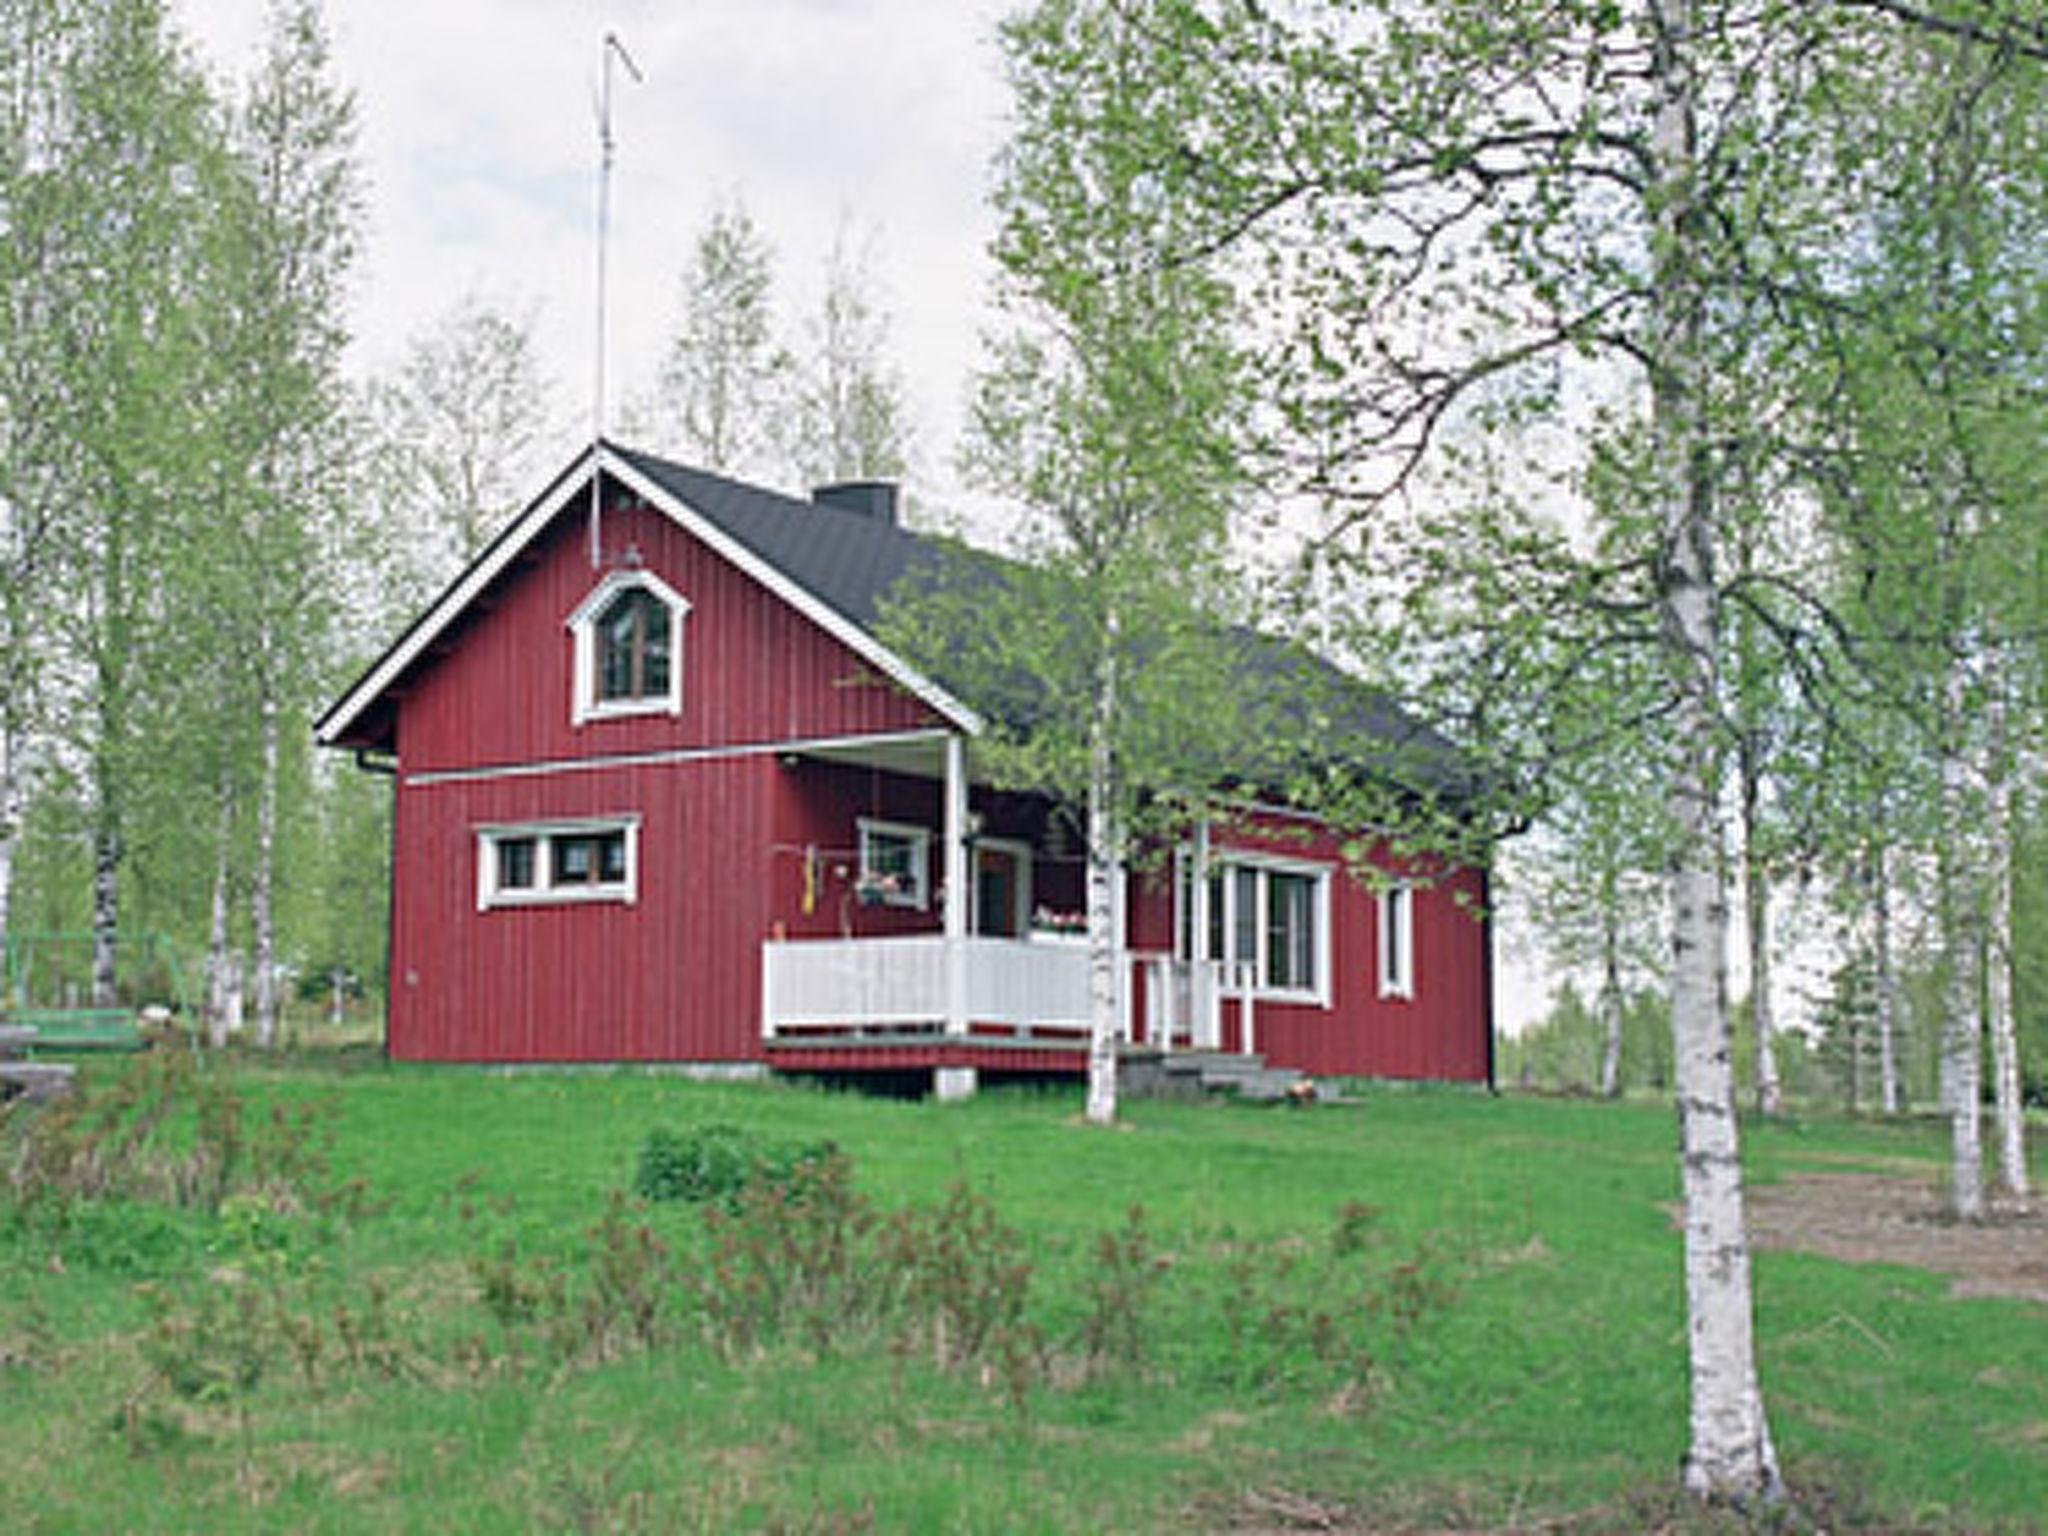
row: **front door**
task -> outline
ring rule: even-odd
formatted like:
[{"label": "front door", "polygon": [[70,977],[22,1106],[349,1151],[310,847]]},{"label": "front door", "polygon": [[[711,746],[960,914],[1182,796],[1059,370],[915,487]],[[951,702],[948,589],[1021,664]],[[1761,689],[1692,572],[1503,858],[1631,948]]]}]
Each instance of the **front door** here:
[{"label": "front door", "polygon": [[1021,845],[982,842],[975,845],[974,860],[975,883],[974,930],[980,936],[1022,938],[1027,933],[1029,890],[1029,852]]}]

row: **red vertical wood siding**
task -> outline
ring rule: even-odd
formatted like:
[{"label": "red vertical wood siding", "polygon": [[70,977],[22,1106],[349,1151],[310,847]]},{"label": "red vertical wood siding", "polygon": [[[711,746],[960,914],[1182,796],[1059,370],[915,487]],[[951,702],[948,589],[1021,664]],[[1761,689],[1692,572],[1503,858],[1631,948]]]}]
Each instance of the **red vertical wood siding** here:
[{"label": "red vertical wood siding", "polygon": [[[943,864],[939,750],[928,779],[814,760],[787,762],[771,749],[618,767],[559,767],[618,754],[770,747],[779,742],[901,732],[940,725],[931,710],[875,676],[853,651],[659,513],[631,508],[607,514],[607,546],[637,549],[643,564],[691,603],[681,640],[683,712],[571,724],[572,648],[566,621],[595,583],[573,506],[400,686],[389,1044],[399,1058],[480,1061],[760,1061],[760,944],[769,937],[868,936],[937,929]],[[1370,890],[1344,873],[1337,836],[1290,821],[1239,823],[1217,839],[1221,858],[1234,846],[1331,866],[1333,1006],[1259,1003],[1258,1044],[1270,1061],[1320,1074],[1484,1080],[1487,1058],[1485,934],[1475,915],[1481,877],[1469,870],[1415,887],[1413,1000],[1377,997],[1377,904]],[[633,902],[477,909],[477,827],[614,815],[640,818],[637,899]],[[932,900],[924,910],[858,903],[857,821],[866,817],[930,829]],[[1033,845],[1033,903],[1072,911],[1082,904],[1079,854],[1048,856],[1044,804],[1024,796],[976,792],[983,833]],[[1133,876],[1127,906],[1132,949],[1170,952],[1175,924],[1170,866]],[[1236,1009],[1228,1008],[1225,1035],[1237,1042]],[[553,764],[543,772],[490,772]]]},{"label": "red vertical wood siding", "polygon": [[572,723],[573,646],[567,620],[600,579],[589,567],[580,510],[572,507],[529,547],[529,558],[502,576],[443,642],[439,656],[405,680],[398,748],[407,774],[610,755],[906,730],[938,724],[930,709],[875,674],[851,649],[662,514],[642,506],[608,512],[604,525],[608,549],[637,548],[642,564],[692,605],[681,627],[682,709],[679,718],[660,713]]},{"label": "red vertical wood siding", "polygon": [[[778,763],[771,755],[542,777],[406,786],[399,791],[398,858],[389,1047],[400,1058],[483,1061],[746,1060],[760,1057],[760,944],[770,931],[772,892],[761,872],[773,837]],[[632,813],[640,817],[637,901],[476,909],[478,825]]]},{"label": "red vertical wood siding", "polygon": [[[808,772],[834,786],[833,770],[785,766],[774,753],[418,783],[418,776],[552,764],[620,754],[728,748],[933,727],[938,720],[823,629],[659,513],[640,507],[607,513],[607,547],[637,549],[642,563],[691,603],[681,634],[683,712],[571,724],[573,653],[567,619],[596,583],[573,505],[405,683],[399,715],[389,1045],[399,1058],[490,1061],[759,1060],[761,941],[799,914],[803,846],[811,841],[852,855],[852,811],[937,826],[938,789],[895,778],[870,812],[866,785],[848,770],[822,807],[798,784]],[[618,814],[640,816],[637,902],[476,909],[478,826]],[[885,909],[860,913],[860,932],[919,926],[924,915]],[[835,932],[837,907],[820,901],[806,931]]]},{"label": "red vertical wood siding", "polygon": [[[1490,1025],[1486,992],[1487,940],[1480,914],[1483,882],[1476,870],[1443,871],[1393,860],[1382,850],[1369,850],[1369,862],[1413,884],[1413,998],[1381,998],[1378,994],[1379,903],[1369,885],[1345,868],[1345,838],[1297,818],[1241,818],[1216,834],[1212,856],[1221,862],[1237,849],[1331,869],[1331,1005],[1255,1000],[1255,1047],[1270,1063],[1321,1075],[1486,1081]],[[1174,940],[1172,894],[1166,873],[1133,876],[1127,927],[1132,949],[1169,950]],[[1221,1021],[1226,1049],[1241,1049],[1243,1028],[1235,1002],[1226,1002]]]}]

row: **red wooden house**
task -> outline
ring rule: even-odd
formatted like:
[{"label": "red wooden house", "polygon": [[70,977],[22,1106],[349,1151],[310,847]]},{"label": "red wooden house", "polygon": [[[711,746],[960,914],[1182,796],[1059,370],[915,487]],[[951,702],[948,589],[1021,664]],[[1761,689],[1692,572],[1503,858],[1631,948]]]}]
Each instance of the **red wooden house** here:
[{"label": "red wooden house", "polygon": [[[971,1088],[977,1074],[1081,1074],[1085,1065],[1087,954],[1062,916],[1081,909],[1083,865],[1057,806],[978,781],[975,746],[983,717],[875,637],[876,602],[930,546],[897,525],[891,486],[826,487],[807,503],[606,444],[565,469],[319,721],[318,739],[394,776],[388,1050],[399,1059],[490,1062],[663,1062],[801,1071],[928,1072],[948,1092]],[[1282,808],[1252,808],[1195,828],[1159,871],[1121,881],[1121,971],[1132,1042],[1249,1052],[1316,1074],[1487,1080],[1491,1062],[1490,957],[1481,870],[1418,873],[1378,856],[1391,881],[1361,882],[1345,869],[1340,832]]]}]

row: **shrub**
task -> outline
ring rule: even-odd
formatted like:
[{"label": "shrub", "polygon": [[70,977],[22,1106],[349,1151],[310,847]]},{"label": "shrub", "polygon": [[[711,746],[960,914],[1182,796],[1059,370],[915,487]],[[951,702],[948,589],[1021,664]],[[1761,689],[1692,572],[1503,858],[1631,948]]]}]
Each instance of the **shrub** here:
[{"label": "shrub", "polygon": [[906,1213],[888,1228],[879,1267],[901,1275],[895,1292],[909,1305],[897,1325],[905,1342],[925,1341],[941,1370],[994,1364],[1017,1396],[1021,1377],[1042,1352],[1037,1331],[1027,1320],[1033,1272],[1021,1234],[1001,1221],[991,1201],[961,1181],[953,1184],[938,1207]]},{"label": "shrub", "polygon": [[364,1212],[361,1181],[336,1182],[331,1172],[332,1104],[275,1107],[256,1115],[230,1075],[203,1062],[188,1045],[172,1039],[138,1055],[112,1080],[98,1086],[83,1081],[71,1097],[25,1111],[12,1108],[0,1122],[0,1198],[47,1227],[61,1228],[80,1203],[125,1199],[214,1213],[234,1194],[258,1195],[282,1211],[311,1211],[346,1219]]},{"label": "shrub", "polygon": [[559,1333],[557,1347],[565,1357],[605,1360],[659,1347],[668,1337],[669,1296],[675,1281],[668,1250],[645,1222],[635,1220],[623,1196],[614,1192],[604,1217],[586,1232],[587,1248],[584,1284]]},{"label": "shrub", "polygon": [[775,1342],[792,1339],[822,1353],[867,1336],[894,1310],[900,1266],[880,1262],[872,1241],[879,1219],[871,1204],[853,1188],[850,1161],[835,1152],[819,1160],[794,1164],[787,1181],[758,1180],[733,1194],[728,1208],[707,1212],[712,1245],[707,1265],[691,1280],[708,1336],[728,1356],[744,1355]]},{"label": "shrub", "polygon": [[649,1133],[640,1150],[634,1181],[635,1192],[649,1201],[718,1202],[733,1211],[745,1191],[761,1184],[787,1187],[800,1169],[821,1164],[834,1153],[831,1142],[810,1144],[770,1139],[729,1124],[711,1124],[680,1133],[659,1127]]},{"label": "shrub", "polygon": [[1122,1230],[1100,1234],[1095,1245],[1095,1264],[1082,1278],[1082,1295],[1088,1307],[1080,1328],[1080,1342],[1090,1375],[1104,1376],[1121,1369],[1142,1369],[1148,1353],[1147,1329],[1158,1287],[1169,1267],[1168,1261],[1154,1251],[1145,1224],[1143,1206],[1132,1205]]},{"label": "shrub", "polygon": [[472,1336],[462,1348],[473,1368],[516,1360],[529,1346],[557,1365],[599,1363],[658,1348],[669,1341],[680,1276],[667,1248],[625,1193],[613,1191],[603,1216],[584,1232],[581,1253],[563,1256],[525,1252],[516,1238],[505,1236],[467,1256],[466,1266],[480,1302],[497,1327],[502,1352],[481,1335]]},{"label": "shrub", "polygon": [[1410,1336],[1457,1301],[1461,1270],[1454,1256],[1427,1242],[1409,1250],[1396,1246],[1374,1207],[1351,1201],[1339,1207],[1325,1245],[1294,1239],[1237,1250],[1226,1257],[1223,1289],[1209,1301],[1222,1315],[1203,1333],[1221,1347],[1198,1367],[1198,1374],[1241,1391],[1323,1389],[1354,1410],[1369,1406],[1382,1384],[1387,1360]]},{"label": "shrub", "polygon": [[959,1182],[937,1206],[913,1207],[884,1216],[852,1187],[852,1164],[838,1152],[795,1164],[786,1183],[759,1182],[743,1190],[733,1207],[706,1212],[712,1244],[706,1264],[689,1279],[707,1340],[730,1359],[789,1344],[820,1356],[851,1353],[885,1343],[898,1362],[924,1351],[939,1370],[972,1373],[985,1385],[1001,1385],[1016,1408],[1043,1373],[1045,1350],[1040,1332],[1028,1317],[1033,1271],[1021,1234],[1001,1221],[990,1201]]}]

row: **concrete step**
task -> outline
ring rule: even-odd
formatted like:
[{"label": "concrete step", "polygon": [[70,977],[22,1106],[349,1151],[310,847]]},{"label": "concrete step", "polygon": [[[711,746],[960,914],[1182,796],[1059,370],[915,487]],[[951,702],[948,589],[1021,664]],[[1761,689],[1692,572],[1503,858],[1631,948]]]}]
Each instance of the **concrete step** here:
[{"label": "concrete step", "polygon": [[1307,1077],[1295,1069],[1269,1067],[1262,1056],[1210,1051],[1163,1051],[1128,1047],[1122,1055],[1121,1072],[1126,1091],[1136,1097],[1156,1096],[1189,1098],[1212,1094],[1228,1094],[1250,1102],[1276,1102],[1296,1096]]}]

